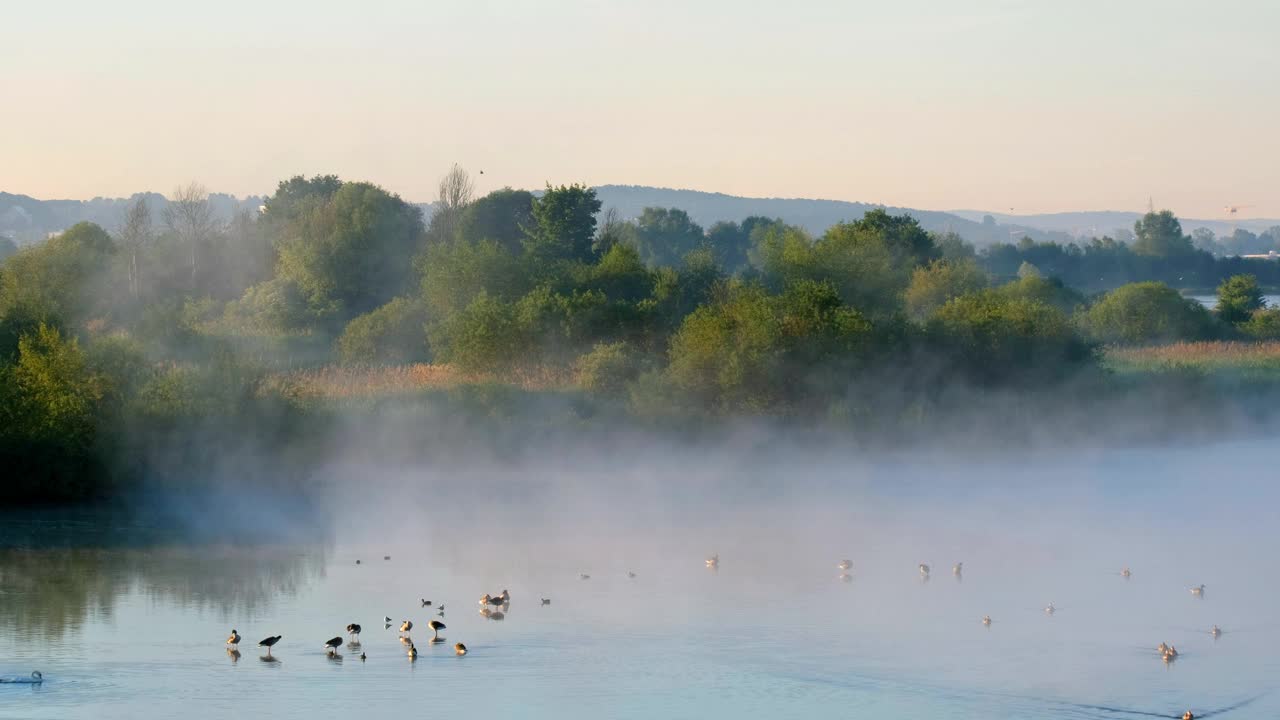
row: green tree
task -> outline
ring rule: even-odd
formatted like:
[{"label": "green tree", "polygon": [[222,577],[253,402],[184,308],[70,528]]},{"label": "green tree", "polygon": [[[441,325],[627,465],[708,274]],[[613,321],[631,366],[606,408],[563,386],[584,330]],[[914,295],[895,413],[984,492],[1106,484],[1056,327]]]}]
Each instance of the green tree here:
[{"label": "green tree", "polygon": [[621,395],[628,384],[638,377],[643,367],[636,349],[623,342],[596,343],[591,351],[580,356],[575,364],[578,385],[583,389],[593,393],[611,396]]},{"label": "green tree", "polygon": [[528,230],[534,226],[533,208],[534,196],[527,191],[508,188],[495,191],[465,206],[458,222],[458,240],[462,242],[477,242],[490,239],[512,253],[519,253]]},{"label": "green tree", "polygon": [[426,343],[426,316],[421,303],[404,297],[394,299],[376,310],[357,317],[350,321],[337,341],[338,356],[341,362],[348,365],[398,365],[426,361],[428,357]]},{"label": "green tree", "polygon": [[1037,275],[1029,275],[1001,286],[994,290],[1007,299],[1023,299],[1045,303],[1066,313],[1070,314],[1085,303],[1085,297],[1056,277],[1047,278]]},{"label": "green tree", "polygon": [[1086,335],[1099,342],[1117,344],[1149,344],[1178,341],[1192,341],[1212,339],[1219,334],[1213,317],[1205,307],[1194,300],[1186,298],[1169,286],[1158,282],[1139,282],[1122,286],[1108,293],[1098,302],[1079,315],[1079,323]]},{"label": "green tree", "polygon": [[548,185],[542,197],[535,199],[533,207],[534,225],[525,241],[526,248],[534,257],[543,260],[589,260],[592,256],[596,225],[596,215],[602,206],[593,189],[583,185],[574,185],[554,187]]},{"label": "green tree", "polygon": [[412,272],[412,259],[419,250],[424,230],[419,210],[391,193],[369,183],[345,183],[327,201],[314,205],[289,225],[279,245],[278,278],[295,282],[316,311],[347,319],[380,306],[405,289]]},{"label": "green tree", "polygon": [[692,221],[685,211],[673,208],[646,207],[635,223],[635,243],[642,259],[651,266],[675,266],[688,253],[704,245],[706,238],[701,227]]},{"label": "green tree", "polygon": [[1243,322],[1239,327],[1246,335],[1257,340],[1280,340],[1280,308],[1263,308],[1253,312],[1247,321]]},{"label": "green tree", "polygon": [[1158,213],[1150,212],[1134,223],[1134,233],[1133,252],[1138,255],[1157,257],[1173,257],[1190,254],[1194,249],[1191,239],[1183,235],[1180,223],[1171,211],[1163,210]]},{"label": "green tree", "polygon": [[1248,320],[1254,312],[1265,306],[1264,294],[1257,281],[1256,275],[1240,274],[1229,277],[1217,289],[1217,302],[1216,313],[1220,319],[1227,323],[1236,324]]},{"label": "green tree", "polygon": [[481,292],[460,313],[428,327],[429,343],[440,359],[468,372],[476,371],[489,372],[511,367],[527,354],[528,339],[523,335],[514,305]]},{"label": "green tree", "polygon": [[8,236],[0,235],[0,263],[10,256],[18,252],[18,248],[14,241],[10,238]]},{"label": "green tree", "polygon": [[520,259],[491,239],[474,243],[462,242],[451,245],[436,244],[428,248],[422,263],[422,294],[431,317],[442,320],[462,311],[482,292],[495,299],[513,301],[528,291],[531,280],[529,270]]},{"label": "green tree", "polygon": [[987,276],[972,259],[954,261],[938,260],[925,267],[917,267],[913,270],[910,282],[905,292],[905,302],[908,313],[917,320],[922,320],[951,299],[982,290],[988,286]]}]

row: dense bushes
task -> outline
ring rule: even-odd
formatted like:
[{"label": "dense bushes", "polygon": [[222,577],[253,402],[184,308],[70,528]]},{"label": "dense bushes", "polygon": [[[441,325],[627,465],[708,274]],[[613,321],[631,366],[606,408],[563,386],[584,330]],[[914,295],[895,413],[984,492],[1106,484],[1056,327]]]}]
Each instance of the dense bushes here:
[{"label": "dense bushes", "polygon": [[337,341],[338,358],[343,364],[388,365],[423,362],[428,359],[425,331],[426,314],[420,302],[405,298],[396,298],[378,309],[355,318],[349,323]]},{"label": "dense bushes", "polygon": [[1210,312],[1201,304],[1180,294],[1169,286],[1156,282],[1141,282],[1123,286],[1107,294],[1099,301],[1080,315],[1080,326],[1087,335],[1098,342],[1122,344],[1137,344],[1211,339],[1219,336],[1220,330]]}]

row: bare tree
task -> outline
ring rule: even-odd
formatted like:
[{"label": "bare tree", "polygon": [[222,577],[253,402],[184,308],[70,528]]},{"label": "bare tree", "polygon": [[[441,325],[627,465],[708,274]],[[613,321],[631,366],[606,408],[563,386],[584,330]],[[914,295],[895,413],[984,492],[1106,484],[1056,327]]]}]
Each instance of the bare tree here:
[{"label": "bare tree", "polygon": [[467,172],[455,163],[450,170],[440,181],[437,203],[432,218],[433,233],[439,240],[450,241],[454,240],[462,211],[472,202],[474,191],[474,184]]},{"label": "bare tree", "polygon": [[199,183],[193,182],[175,189],[173,196],[163,212],[163,218],[166,225],[180,240],[189,244],[190,250],[190,264],[192,289],[196,288],[198,258],[200,246],[209,242],[217,231],[217,222],[207,189]]},{"label": "bare tree", "polygon": [[139,257],[152,243],[154,236],[151,211],[145,197],[140,197],[126,209],[123,222],[118,234],[121,243],[128,254],[129,290],[133,299],[137,301],[140,295],[141,284],[139,262]]}]

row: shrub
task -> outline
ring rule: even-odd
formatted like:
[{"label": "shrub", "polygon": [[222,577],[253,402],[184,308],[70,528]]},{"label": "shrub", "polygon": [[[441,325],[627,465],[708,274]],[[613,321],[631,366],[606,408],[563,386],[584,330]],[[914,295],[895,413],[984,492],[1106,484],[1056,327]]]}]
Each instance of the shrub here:
[{"label": "shrub", "polygon": [[1219,329],[1209,311],[1195,300],[1185,298],[1172,288],[1160,282],[1140,282],[1122,286],[1108,293],[1093,306],[1079,314],[1079,325],[1087,335],[1098,342],[1118,344],[1140,344],[1213,339],[1219,335]]},{"label": "shrub", "polygon": [[396,298],[376,310],[354,318],[347,326],[336,342],[340,362],[347,365],[395,365],[426,361],[428,357],[425,324],[425,312],[421,303],[405,298]]}]

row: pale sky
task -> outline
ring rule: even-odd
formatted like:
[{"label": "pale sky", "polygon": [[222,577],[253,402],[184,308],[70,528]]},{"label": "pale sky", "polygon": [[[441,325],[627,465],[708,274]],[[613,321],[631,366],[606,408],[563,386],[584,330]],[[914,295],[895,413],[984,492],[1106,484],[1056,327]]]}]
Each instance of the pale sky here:
[{"label": "pale sky", "polygon": [[1273,0],[1156,1],[752,0],[498,0],[321,2],[23,1],[0,9],[0,189],[45,198],[117,196],[198,180],[214,190],[242,195],[271,193],[279,180],[295,174],[331,173],[373,181],[414,201],[432,200],[437,180],[453,162],[483,174],[479,190],[573,182],[647,184],[753,196],[816,197],[935,209],[974,208],[1018,213],[1145,208],[1148,197],[1186,217],[1219,218],[1227,203],[1251,205],[1239,215],[1280,217],[1280,2]]}]

